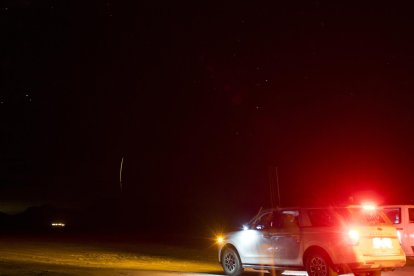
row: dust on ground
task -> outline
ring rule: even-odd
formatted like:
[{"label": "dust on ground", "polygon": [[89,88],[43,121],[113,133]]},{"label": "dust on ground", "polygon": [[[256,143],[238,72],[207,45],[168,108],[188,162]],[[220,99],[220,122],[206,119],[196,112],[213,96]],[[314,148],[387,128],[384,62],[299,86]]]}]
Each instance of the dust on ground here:
[{"label": "dust on ground", "polygon": [[68,240],[63,239],[4,237],[0,239],[0,275],[144,275],[142,271],[175,272],[208,273],[219,274],[223,271],[217,262],[215,246],[201,248],[188,248],[172,245],[158,243],[128,242],[93,241],[72,239]]}]

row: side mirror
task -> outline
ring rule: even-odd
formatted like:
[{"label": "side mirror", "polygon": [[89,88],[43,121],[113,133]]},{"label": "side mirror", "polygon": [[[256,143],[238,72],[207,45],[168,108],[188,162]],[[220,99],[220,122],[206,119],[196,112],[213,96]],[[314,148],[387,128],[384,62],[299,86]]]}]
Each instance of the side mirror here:
[{"label": "side mirror", "polygon": [[254,227],[258,230],[262,230],[265,229],[265,226],[261,224],[257,225]]}]

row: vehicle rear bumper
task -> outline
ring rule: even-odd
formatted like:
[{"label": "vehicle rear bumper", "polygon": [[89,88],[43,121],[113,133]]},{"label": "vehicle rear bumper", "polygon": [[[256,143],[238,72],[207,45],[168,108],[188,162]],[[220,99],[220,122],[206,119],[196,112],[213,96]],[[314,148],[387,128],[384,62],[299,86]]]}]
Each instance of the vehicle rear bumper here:
[{"label": "vehicle rear bumper", "polygon": [[376,259],[364,260],[363,262],[359,262],[343,264],[338,265],[340,271],[347,272],[354,272],[373,271],[375,270],[388,271],[403,267],[406,263],[406,261],[405,257],[403,258],[399,257],[394,259],[390,258],[386,260],[374,260]]}]

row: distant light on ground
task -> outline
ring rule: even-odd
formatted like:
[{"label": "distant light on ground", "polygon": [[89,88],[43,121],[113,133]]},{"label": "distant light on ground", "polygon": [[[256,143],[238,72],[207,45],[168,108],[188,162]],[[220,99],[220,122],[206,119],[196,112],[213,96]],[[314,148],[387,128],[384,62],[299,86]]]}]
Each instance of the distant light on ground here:
[{"label": "distant light on ground", "polygon": [[66,226],[65,223],[59,222],[52,222],[51,225],[52,227],[57,228],[62,228]]}]

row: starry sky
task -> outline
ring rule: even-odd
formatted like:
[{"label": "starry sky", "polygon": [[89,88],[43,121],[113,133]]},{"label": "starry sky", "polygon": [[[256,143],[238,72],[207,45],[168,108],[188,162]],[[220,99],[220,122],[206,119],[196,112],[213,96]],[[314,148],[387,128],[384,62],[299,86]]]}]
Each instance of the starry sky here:
[{"label": "starry sky", "polygon": [[[277,166],[282,205],[343,202],[351,196],[373,197],[382,202],[409,203],[413,201],[414,165],[414,51],[413,21],[410,8],[392,4],[331,3],[336,1],[278,1],[246,4],[168,1],[126,1],[10,0],[1,2],[0,17],[1,42],[0,47],[0,201],[30,204],[45,202],[65,204],[120,197],[135,204],[137,209],[154,205],[192,207],[213,212],[225,210],[253,210],[270,204],[270,183],[274,183]],[[119,185],[120,158],[124,158],[122,191]]]}]

